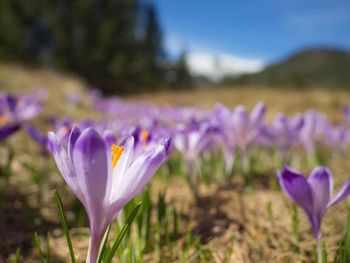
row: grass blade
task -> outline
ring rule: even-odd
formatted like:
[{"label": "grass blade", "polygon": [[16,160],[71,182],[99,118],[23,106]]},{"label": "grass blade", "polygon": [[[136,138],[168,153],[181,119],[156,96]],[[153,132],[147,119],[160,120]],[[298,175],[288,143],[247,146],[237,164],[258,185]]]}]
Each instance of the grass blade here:
[{"label": "grass blade", "polygon": [[124,236],[130,227],[133,221],[137,214],[137,213],[141,206],[142,202],[139,202],[132,211],[126,221],[126,222],[120,232],[110,251],[109,252],[107,257],[106,260],[107,263],[111,262],[118,248],[118,247],[122,240]]},{"label": "grass blade", "polygon": [[35,231],[34,238],[34,243],[37,248],[39,257],[40,258],[40,262],[43,263],[44,263],[43,253],[42,252],[41,247],[41,243],[38,235]]},{"label": "grass blade", "polygon": [[108,239],[111,227],[111,225],[109,225],[109,227],[107,229],[102,241],[102,246],[101,246],[97,262],[100,263],[102,262],[103,257],[106,252],[106,246]]},{"label": "grass blade", "polygon": [[20,248],[17,248],[16,251],[15,255],[15,259],[14,259],[13,263],[20,263],[21,261],[20,262],[21,258],[21,253]]},{"label": "grass blade", "polygon": [[325,240],[322,245],[322,263],[326,263],[328,262],[327,258],[328,258],[327,250]]},{"label": "grass blade", "polygon": [[57,205],[58,206],[59,216],[67,242],[68,245],[72,263],[76,263],[76,259],[75,257],[71,239],[70,234],[68,228],[67,222],[63,207],[61,199],[59,194],[56,190],[55,192]]},{"label": "grass blade", "polygon": [[344,242],[345,244],[344,243],[345,255],[347,260],[350,260],[350,208],[348,211],[348,218],[347,222],[345,238]]},{"label": "grass blade", "polygon": [[50,241],[50,234],[48,231],[46,238],[46,263],[50,263],[51,261],[51,256]]}]

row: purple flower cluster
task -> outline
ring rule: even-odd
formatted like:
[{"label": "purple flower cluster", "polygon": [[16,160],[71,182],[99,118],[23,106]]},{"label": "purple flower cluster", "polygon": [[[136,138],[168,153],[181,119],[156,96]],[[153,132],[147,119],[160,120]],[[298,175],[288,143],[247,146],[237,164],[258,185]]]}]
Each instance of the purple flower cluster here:
[{"label": "purple flower cluster", "polygon": [[41,90],[33,93],[22,95],[16,95],[7,93],[0,95],[0,140],[3,140],[17,131],[21,128],[24,122],[29,120],[35,117],[42,111],[42,107],[41,100],[43,96]]},{"label": "purple flower cluster", "polygon": [[[251,111],[241,105],[231,108],[219,104],[212,110],[205,110],[195,107],[172,107],[128,102],[116,97],[105,99],[95,91],[91,95],[96,110],[102,113],[103,117],[98,121],[87,120],[78,122],[68,118],[52,120],[52,131],[47,136],[31,125],[26,126],[27,132],[42,148],[44,153],[51,151],[58,167],[65,181],[84,206],[90,222],[91,234],[88,262],[96,262],[101,241],[106,230],[127,203],[145,187],[160,166],[170,155],[173,147],[185,161],[192,188],[197,182],[195,164],[204,156],[217,152],[222,153],[226,176],[231,175],[235,164],[235,152],[239,153],[244,171],[249,169],[249,154],[252,148],[278,149],[285,163],[287,152],[298,147],[304,149],[306,156],[313,158],[319,148],[328,148],[332,153],[342,151],[348,147],[350,140],[349,123],[334,124],[321,113],[312,110],[289,117],[280,112],[271,123],[265,121],[266,105],[259,101]],[[345,199],[350,193],[350,180],[346,181],[336,196],[331,198],[333,183],[332,175],[327,168],[318,167],[313,170],[308,178],[287,166],[277,176],[282,188],[292,200],[304,210],[312,225],[315,237],[319,238],[322,220],[328,208]],[[16,96],[5,94],[0,97],[0,139],[4,139],[19,129],[25,121],[36,116],[42,109],[40,101],[33,95]],[[350,122],[350,108],[344,110],[346,119]]]},{"label": "purple flower cluster", "polygon": [[[56,121],[54,130],[59,134],[66,137],[73,126],[81,128],[92,127],[103,136],[108,138],[110,144],[122,141],[124,137],[133,133],[139,150],[168,137],[174,138],[174,148],[181,153],[187,162],[191,162],[207,152],[212,152],[218,149],[222,152],[224,158],[226,174],[231,174],[235,161],[235,152],[240,153],[244,170],[247,171],[249,164],[249,152],[251,148],[264,148],[279,149],[282,161],[287,161],[286,155],[292,148],[303,147],[308,160],[313,160],[317,148],[328,148],[332,153],[341,152],[350,144],[350,131],[345,123],[341,124],[334,124],[321,113],[312,110],[289,117],[280,112],[270,124],[265,119],[266,106],[260,101],[250,112],[242,105],[230,108],[220,104],[212,110],[205,110],[195,107],[184,107],[158,106],[149,104],[129,102],[117,97],[105,99],[99,94],[93,93],[93,101],[96,109],[102,113],[104,117],[102,121],[94,122],[87,121],[76,123],[67,119]],[[148,136],[146,144],[137,133],[143,133],[147,131]]]}]

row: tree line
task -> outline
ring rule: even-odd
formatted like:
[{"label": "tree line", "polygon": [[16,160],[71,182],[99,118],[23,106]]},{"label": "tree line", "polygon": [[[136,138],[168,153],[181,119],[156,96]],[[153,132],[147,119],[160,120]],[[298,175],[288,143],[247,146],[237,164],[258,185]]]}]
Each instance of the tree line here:
[{"label": "tree line", "polygon": [[101,89],[105,94],[120,93],[132,93],[146,90],[151,91],[163,88],[186,88],[191,86],[192,80],[185,62],[185,55],[181,56],[176,62],[169,59],[163,47],[162,32],[157,11],[152,2],[135,0],[1,0],[0,5],[0,61],[19,61],[27,64],[48,67],[73,72],[85,78],[92,85]]}]

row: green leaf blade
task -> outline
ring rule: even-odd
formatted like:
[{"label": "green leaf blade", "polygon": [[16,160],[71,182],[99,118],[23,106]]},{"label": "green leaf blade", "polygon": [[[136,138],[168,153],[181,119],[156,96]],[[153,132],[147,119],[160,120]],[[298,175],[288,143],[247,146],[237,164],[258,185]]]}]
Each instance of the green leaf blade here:
[{"label": "green leaf blade", "polygon": [[72,263],[76,263],[76,260],[74,252],[70,234],[68,228],[68,226],[62,203],[61,197],[57,191],[55,191],[56,201],[58,209],[60,221],[66,238],[69,249],[71,260]]},{"label": "green leaf blade", "polygon": [[105,262],[109,263],[110,262],[111,262],[125,234],[126,234],[135,218],[139,209],[141,208],[142,202],[139,202],[132,211],[126,221],[118,236],[109,252]]}]

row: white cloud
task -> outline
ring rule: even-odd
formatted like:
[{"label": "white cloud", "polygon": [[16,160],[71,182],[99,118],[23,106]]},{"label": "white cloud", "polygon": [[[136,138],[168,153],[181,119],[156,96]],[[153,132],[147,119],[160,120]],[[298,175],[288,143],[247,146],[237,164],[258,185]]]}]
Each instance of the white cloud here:
[{"label": "white cloud", "polygon": [[236,56],[229,54],[217,54],[219,55],[208,53],[189,53],[187,57],[187,63],[189,67],[192,74],[197,75],[204,75],[215,81],[216,81],[227,75],[239,75],[245,73],[253,73],[261,71],[265,66],[262,60],[254,59],[249,59]]},{"label": "white cloud", "polygon": [[172,56],[178,56],[181,52],[185,50],[187,54],[187,63],[192,74],[195,75],[202,75],[206,76],[214,81],[218,81],[221,78],[228,75],[239,75],[243,73],[254,73],[262,70],[265,65],[263,61],[258,59],[245,58],[224,52],[207,46],[201,42],[182,37],[175,34],[169,34],[165,40],[166,47]]}]

